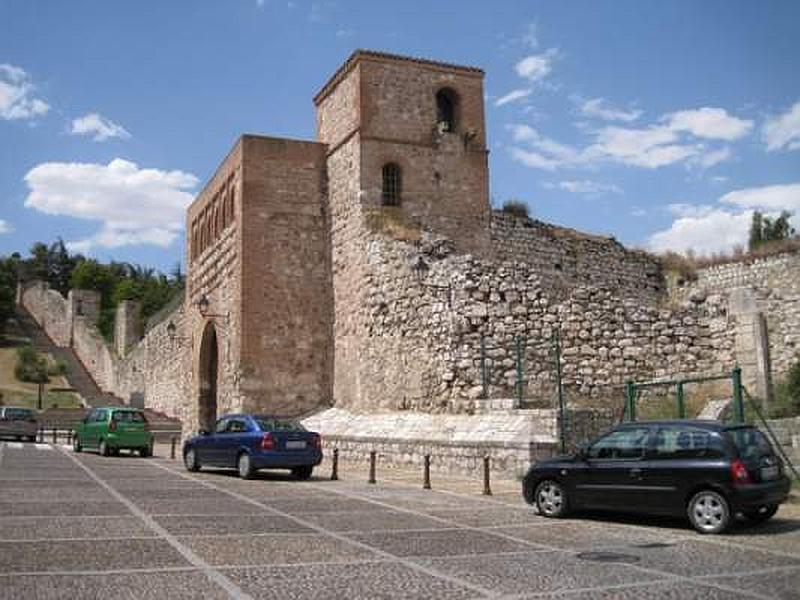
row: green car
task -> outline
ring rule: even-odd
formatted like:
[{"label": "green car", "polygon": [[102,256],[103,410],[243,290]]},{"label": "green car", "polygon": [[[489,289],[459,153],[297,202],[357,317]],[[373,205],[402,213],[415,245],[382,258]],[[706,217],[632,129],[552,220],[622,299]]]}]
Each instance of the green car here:
[{"label": "green car", "polygon": [[74,429],[73,444],[74,452],[80,452],[84,449],[94,449],[104,456],[116,454],[122,449],[137,450],[142,458],[152,456],[153,444],[153,436],[144,413],[137,409],[121,407],[94,408]]}]

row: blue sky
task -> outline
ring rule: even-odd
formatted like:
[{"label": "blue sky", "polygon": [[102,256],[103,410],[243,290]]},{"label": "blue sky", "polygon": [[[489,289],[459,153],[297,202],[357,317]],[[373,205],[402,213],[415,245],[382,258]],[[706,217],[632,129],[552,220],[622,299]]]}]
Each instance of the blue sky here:
[{"label": "blue sky", "polygon": [[510,198],[526,200],[536,218],[611,236],[627,244],[657,250],[721,251],[745,241],[752,211],[800,210],[800,2],[788,1],[440,2],[257,0],[137,2],[0,0],[0,254],[25,250],[36,240],[51,241],[60,236],[77,249],[99,258],[136,262],[167,270],[183,257],[183,210],[243,131],[313,140],[316,126],[311,97],[355,48],[368,48],[477,66],[484,69],[493,202],[498,205]]}]

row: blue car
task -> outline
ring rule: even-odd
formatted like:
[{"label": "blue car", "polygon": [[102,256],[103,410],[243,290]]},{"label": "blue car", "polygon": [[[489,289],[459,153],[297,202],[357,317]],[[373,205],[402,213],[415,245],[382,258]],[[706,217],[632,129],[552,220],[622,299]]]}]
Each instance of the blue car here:
[{"label": "blue car", "polygon": [[252,478],[258,469],[289,469],[296,478],[304,480],[310,478],[313,470],[322,460],[321,438],[318,433],[308,431],[297,421],[273,416],[241,414],[227,414],[216,422],[214,433],[202,430],[195,436],[186,441],[183,448],[184,465],[188,471],[195,472],[204,466],[222,468],[236,468],[241,478]]}]

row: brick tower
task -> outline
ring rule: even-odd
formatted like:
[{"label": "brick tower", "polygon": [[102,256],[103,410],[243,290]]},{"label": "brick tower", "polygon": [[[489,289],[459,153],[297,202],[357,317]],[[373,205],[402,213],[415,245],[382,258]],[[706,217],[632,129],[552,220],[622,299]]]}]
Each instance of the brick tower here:
[{"label": "brick tower", "polygon": [[369,271],[369,219],[398,220],[413,228],[449,237],[460,251],[483,254],[488,245],[488,223],[490,212],[483,92],[483,70],[369,51],[358,50],[342,65],[314,98],[317,109],[318,141],[327,145],[327,168],[335,322],[334,327],[334,400],[354,404],[368,404],[378,387],[372,386],[364,367],[369,325],[364,294],[365,282],[377,275]]}]

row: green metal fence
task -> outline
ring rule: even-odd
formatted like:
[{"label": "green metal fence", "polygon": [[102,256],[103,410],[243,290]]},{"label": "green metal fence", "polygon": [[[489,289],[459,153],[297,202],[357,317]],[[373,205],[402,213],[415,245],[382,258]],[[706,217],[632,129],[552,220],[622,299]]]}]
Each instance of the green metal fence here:
[{"label": "green metal fence", "polygon": [[655,388],[674,388],[675,405],[677,409],[677,417],[682,418],[687,418],[686,401],[686,385],[730,380],[733,394],[734,416],[737,423],[743,423],[745,419],[744,414],[743,389],[741,377],[741,371],[740,367],[735,367],[730,373],[704,377],[698,377],[640,382],[628,381],[625,385],[625,411],[622,420],[635,421],[637,417],[637,405],[642,391]]}]

